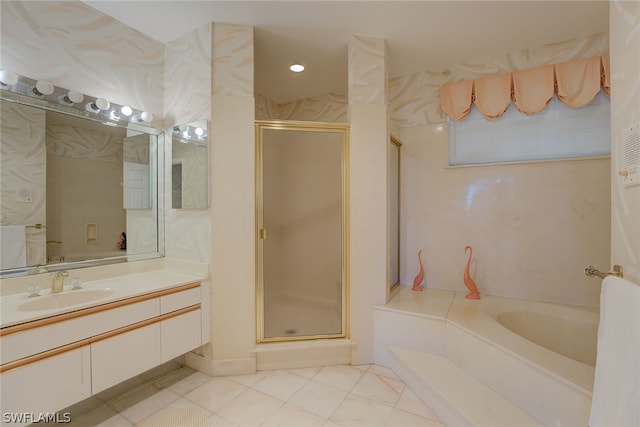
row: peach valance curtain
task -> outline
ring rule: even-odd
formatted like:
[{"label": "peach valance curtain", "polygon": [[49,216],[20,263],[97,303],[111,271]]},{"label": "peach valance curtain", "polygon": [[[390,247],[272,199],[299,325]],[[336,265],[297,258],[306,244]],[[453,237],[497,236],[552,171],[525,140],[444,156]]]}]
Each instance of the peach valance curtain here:
[{"label": "peach valance curtain", "polygon": [[610,95],[609,56],[598,56],[590,58],[551,65],[546,65],[536,68],[457,82],[441,86],[441,105],[443,112],[456,121],[463,121],[469,114],[473,104],[487,120],[496,120],[506,112],[512,102],[521,113],[528,115],[539,113],[550,103],[555,93],[561,102],[571,108],[579,108],[591,103],[601,88]]}]

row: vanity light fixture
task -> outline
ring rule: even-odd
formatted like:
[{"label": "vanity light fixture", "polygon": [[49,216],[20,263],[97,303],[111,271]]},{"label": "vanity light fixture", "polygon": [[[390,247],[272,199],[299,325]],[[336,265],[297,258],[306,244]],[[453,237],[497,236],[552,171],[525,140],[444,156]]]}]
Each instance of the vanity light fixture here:
[{"label": "vanity light fixture", "polygon": [[65,104],[63,105],[71,106],[74,104],[82,102],[84,98],[84,95],[78,91],[70,90],[67,94],[63,95],[58,98],[60,103]]},{"label": "vanity light fixture", "polygon": [[110,105],[110,102],[103,98],[97,98],[92,102],[90,102],[86,104],[86,110],[90,112],[97,113],[101,111],[101,110],[105,110],[109,109]]},{"label": "vanity light fixture", "polygon": [[34,95],[38,97],[42,97],[46,95],[51,95],[54,91],[54,86],[50,82],[43,80],[36,81],[36,85],[31,88],[32,95]]},{"label": "vanity light fixture", "polygon": [[298,63],[294,63],[296,64],[293,64],[289,67],[292,72],[299,73],[305,70],[305,69],[304,65]]},{"label": "vanity light fixture", "polygon": [[0,86],[4,88],[12,86],[16,84],[19,80],[19,75],[16,73],[9,70],[3,69],[1,70],[0,71]]},{"label": "vanity light fixture", "polygon": [[[86,111],[110,119],[106,124],[117,126],[115,122],[123,120],[146,125],[142,122],[151,122],[154,114],[135,109],[127,105],[112,104],[107,99],[88,96],[78,91],[55,86],[49,81],[32,79],[18,74],[7,69],[0,69],[0,89],[26,96],[37,98],[43,101],[57,103],[68,107]],[[84,99],[89,102],[83,104]]]}]

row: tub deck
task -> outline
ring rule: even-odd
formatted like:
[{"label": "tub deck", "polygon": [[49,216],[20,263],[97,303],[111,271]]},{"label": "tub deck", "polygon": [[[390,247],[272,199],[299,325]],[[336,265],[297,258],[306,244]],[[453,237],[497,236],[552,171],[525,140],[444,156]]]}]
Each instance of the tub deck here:
[{"label": "tub deck", "polygon": [[[593,385],[594,368],[553,352],[521,337],[506,328],[485,312],[484,305],[495,302],[519,309],[527,309],[517,305],[538,303],[499,297],[485,296],[478,301],[464,299],[464,293],[430,289],[415,293],[409,286],[402,286],[387,304],[374,307],[374,355],[375,363],[403,372],[409,384],[414,383],[413,388],[423,389],[423,394],[413,389],[429,405],[439,406],[432,393],[424,391],[440,380],[433,377],[415,385],[416,378],[426,375],[423,366],[407,366],[398,356],[405,350],[426,355],[419,365],[441,363],[443,367],[451,364],[452,373],[458,369],[484,384],[544,425],[587,425]],[[463,422],[466,416],[450,417],[451,405],[439,415],[444,420],[451,419],[453,423],[482,425],[475,422]],[[461,403],[453,405],[458,411],[465,405]],[[436,362],[438,356],[447,362]]]}]

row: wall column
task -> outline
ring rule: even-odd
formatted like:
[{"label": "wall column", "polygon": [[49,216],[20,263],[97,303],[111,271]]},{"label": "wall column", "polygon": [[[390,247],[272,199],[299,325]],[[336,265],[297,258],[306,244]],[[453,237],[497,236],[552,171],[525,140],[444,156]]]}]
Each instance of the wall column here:
[{"label": "wall column", "polygon": [[214,360],[214,375],[255,372],[255,360],[250,353],[255,345],[255,196],[254,181],[255,167],[253,73],[253,27],[213,23],[212,35],[212,94],[211,137],[211,192],[212,249],[211,272],[212,296],[212,336]]},{"label": "wall column", "polygon": [[211,123],[209,131],[210,151],[210,193],[211,249],[210,268],[211,290],[211,346],[200,355],[190,354],[188,360],[190,365],[211,375],[245,374],[255,372],[255,359],[251,353],[255,345],[255,187],[254,182],[255,166],[253,72],[253,27],[213,23],[211,33]]},{"label": "wall column", "polygon": [[387,275],[387,150],[388,136],[387,109],[387,48],[385,40],[377,38],[352,36],[348,48],[349,61],[348,80],[349,91],[348,102],[348,117],[350,124],[350,321],[351,337],[355,344],[352,354],[352,364],[373,363],[373,324],[372,305],[385,304],[387,295],[386,279]]}]

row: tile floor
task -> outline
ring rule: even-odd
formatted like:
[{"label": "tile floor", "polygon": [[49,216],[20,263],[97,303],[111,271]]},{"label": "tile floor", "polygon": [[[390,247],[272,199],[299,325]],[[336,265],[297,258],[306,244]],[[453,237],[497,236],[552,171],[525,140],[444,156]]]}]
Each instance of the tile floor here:
[{"label": "tile floor", "polygon": [[178,426],[287,426],[296,427],[319,426],[333,427],[368,426],[442,426],[437,418],[391,370],[375,365],[351,366],[335,366],[284,370],[260,371],[253,375],[211,377],[184,366],[174,366],[168,371],[137,377],[101,393],[67,409],[72,415],[71,426]]}]

